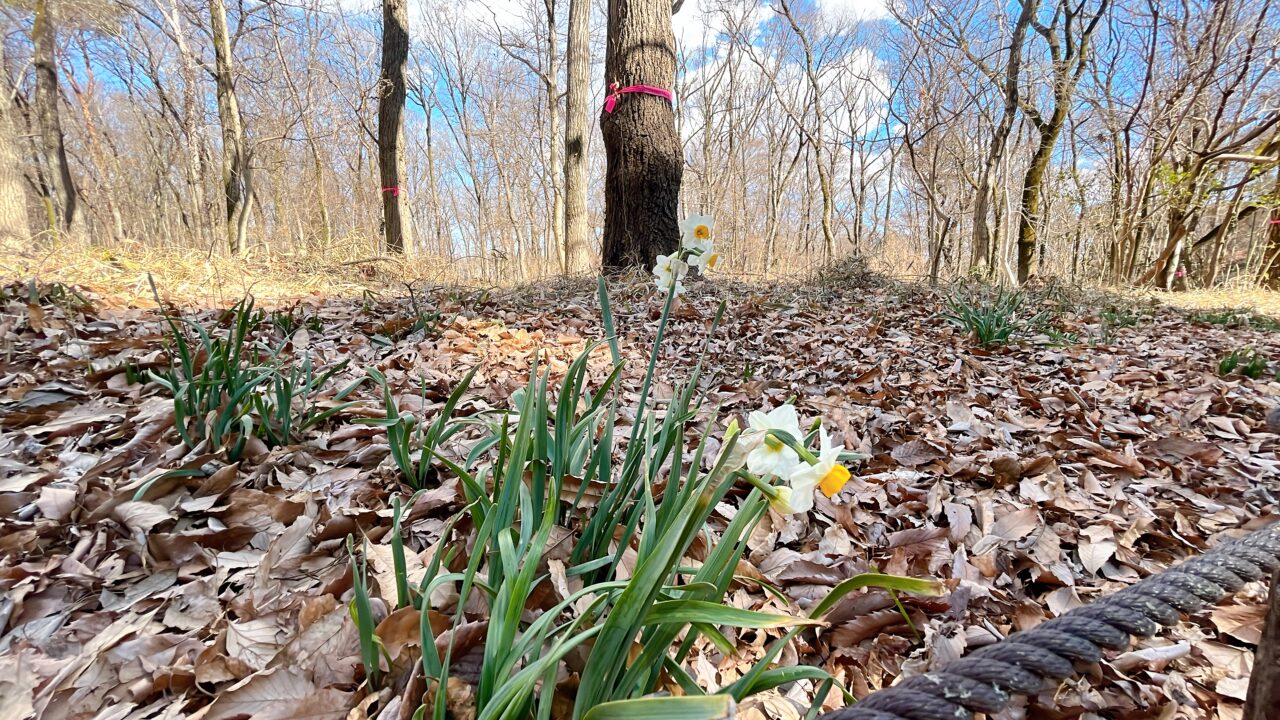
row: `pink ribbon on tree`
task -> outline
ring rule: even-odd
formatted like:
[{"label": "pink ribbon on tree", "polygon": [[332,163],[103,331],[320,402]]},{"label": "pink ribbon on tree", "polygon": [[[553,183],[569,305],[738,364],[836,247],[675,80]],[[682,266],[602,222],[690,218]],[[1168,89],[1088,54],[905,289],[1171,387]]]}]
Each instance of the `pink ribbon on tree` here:
[{"label": "pink ribbon on tree", "polygon": [[621,95],[631,93],[648,94],[666,99],[669,103],[673,101],[673,96],[671,91],[659,87],[641,84],[621,87],[616,82],[609,85],[611,92],[606,98],[604,108],[605,114],[612,114]]},{"label": "pink ribbon on tree", "polygon": [[380,189],[384,193],[390,192],[394,197],[398,197],[404,192],[404,188],[400,187],[384,187]]}]

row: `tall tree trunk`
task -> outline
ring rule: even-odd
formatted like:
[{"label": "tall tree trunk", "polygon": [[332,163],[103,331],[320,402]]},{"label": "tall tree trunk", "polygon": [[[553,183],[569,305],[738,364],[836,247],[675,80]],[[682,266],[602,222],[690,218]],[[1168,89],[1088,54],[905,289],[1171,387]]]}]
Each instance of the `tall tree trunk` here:
[{"label": "tall tree trunk", "polygon": [[[1258,280],[1263,286],[1275,290],[1280,290],[1280,207],[1274,207],[1269,212],[1265,231],[1266,243],[1262,262],[1259,269]],[[1280,170],[1277,170],[1276,180],[1273,189],[1273,195],[1280,195]]]},{"label": "tall tree trunk", "polygon": [[[1073,8],[1070,0],[1060,0],[1052,26],[1033,25],[1048,44],[1053,65],[1053,107],[1047,118],[1028,106],[1023,109],[1036,128],[1039,137],[1030,165],[1024,177],[1017,234],[1018,282],[1025,283],[1035,272],[1044,178],[1058,138],[1064,125],[1076,88],[1086,66],[1091,37],[1108,8],[1110,0],[1101,0],[1094,15],[1085,14],[1085,1]],[[1059,38],[1055,33],[1060,25],[1064,37]],[[1072,36],[1079,29],[1079,37]]]},{"label": "tall tree trunk", "polygon": [[218,110],[222,134],[222,175],[224,190],[226,243],[232,254],[243,253],[246,249],[246,231],[251,191],[247,162],[248,158],[243,123],[233,78],[231,46],[224,0],[209,0],[211,25],[215,54],[215,79]]},{"label": "tall tree trunk", "polygon": [[[563,185],[565,179],[562,163],[564,152],[562,141],[559,74],[560,54],[556,21],[556,0],[543,0],[548,32],[546,37],[547,45],[546,68],[542,73],[546,98],[548,118],[548,166],[547,177],[551,192],[551,207],[550,228],[554,247],[555,261],[562,272],[567,270],[568,255],[565,237],[565,201]],[[544,252],[544,264],[551,254]],[[545,272],[545,266],[537,271]]]},{"label": "tall tree trunk", "polygon": [[1039,0],[1021,0],[1022,8],[1012,34],[1004,81],[1004,107],[1000,122],[994,130],[988,154],[979,174],[977,191],[972,221],[971,270],[989,270],[987,264],[990,253],[991,232],[988,220],[992,190],[992,176],[1003,155],[1007,139],[1012,129],[1017,111],[1022,53],[1026,36],[1039,4]]},{"label": "tall tree trunk", "polygon": [[589,261],[590,231],[587,215],[587,149],[588,107],[590,72],[590,16],[591,6],[589,0],[570,0],[566,54],[567,68],[566,87],[564,175],[565,272],[580,272],[587,269]]},{"label": "tall tree trunk", "polygon": [[[1205,271],[1203,279],[1204,287],[1210,288],[1214,286],[1219,272],[1222,255],[1226,240],[1231,231],[1235,227],[1241,202],[1243,198],[1250,172],[1246,169],[1228,205],[1225,216],[1221,223],[1217,226],[1210,255],[1210,259]],[[1194,245],[1188,249],[1188,254],[1195,249]]]},{"label": "tall tree trunk", "polygon": [[1047,169],[1061,126],[1061,121],[1041,130],[1039,140],[1024,178],[1021,200],[1021,215],[1018,222],[1017,239],[1017,261],[1018,283],[1025,283],[1037,270],[1036,254],[1040,221],[1043,186]]},{"label": "tall tree trunk", "polygon": [[163,11],[179,54],[182,84],[181,117],[179,123],[186,146],[183,169],[186,175],[186,192],[189,196],[191,222],[190,231],[199,246],[210,246],[208,235],[213,224],[212,211],[205,198],[205,163],[203,137],[197,114],[197,102],[202,91],[198,79],[198,67],[186,39],[186,32],[177,0],[169,0],[167,10]]},{"label": "tall tree trunk", "polygon": [[[20,155],[13,115],[12,91],[6,78],[0,85],[0,248],[6,248],[8,252],[18,252],[25,249],[30,240],[20,165]],[[0,72],[7,66],[5,59],[3,43],[0,43]]]},{"label": "tall tree trunk", "polygon": [[406,94],[405,73],[409,44],[407,9],[407,0],[383,0],[383,25],[382,52],[378,115],[378,141],[379,163],[384,216],[383,231],[386,250],[402,254],[408,244],[408,233],[405,227],[407,197],[403,185],[402,169],[404,165],[403,134],[403,116]]},{"label": "tall tree trunk", "polygon": [[805,70],[810,88],[809,104],[814,117],[814,131],[805,133],[813,144],[814,163],[817,171],[822,202],[821,215],[821,226],[823,237],[824,258],[831,259],[834,254],[834,234],[832,229],[834,205],[833,186],[828,166],[824,161],[824,154],[826,150],[824,138],[824,116],[822,100],[823,88],[818,75],[815,55],[812,44],[800,26],[786,0],[780,2],[781,11],[801,43],[805,58]]},{"label": "tall tree trunk", "polygon": [[321,247],[327,251],[332,240],[330,211],[328,205],[324,163],[319,142],[316,135],[309,106],[312,94],[310,85],[308,85],[305,98],[294,79],[281,44],[281,30],[283,24],[278,17],[276,6],[270,5],[271,18],[274,26],[273,43],[280,65],[284,81],[290,92],[305,134],[316,178],[315,193],[317,208],[319,212]]},{"label": "tall tree trunk", "polygon": [[58,107],[59,95],[55,56],[56,40],[55,20],[48,0],[36,0],[32,30],[35,89],[34,109],[37,120],[42,154],[46,168],[47,193],[45,198],[50,224],[49,230],[56,233],[71,230],[78,220],[79,211],[77,191],[71,175],[65,148]]},{"label": "tall tree trunk", "polygon": [[[607,273],[634,267],[651,268],[658,254],[675,252],[679,242],[678,199],[683,170],[682,146],[676,131],[672,104],[660,97],[640,93],[622,94],[612,113],[602,113],[600,120],[606,155],[606,203],[602,266]],[[670,0],[609,0],[605,72],[607,81],[623,87],[640,84],[672,89],[676,70]]]}]

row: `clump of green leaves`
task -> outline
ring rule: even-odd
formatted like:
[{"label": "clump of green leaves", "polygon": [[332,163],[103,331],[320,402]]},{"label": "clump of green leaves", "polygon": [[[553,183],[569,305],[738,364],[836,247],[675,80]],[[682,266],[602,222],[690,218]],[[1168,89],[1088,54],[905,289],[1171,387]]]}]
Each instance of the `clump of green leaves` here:
[{"label": "clump of green leaves", "polygon": [[[22,289],[14,287],[13,298],[25,300],[28,305],[53,305],[72,312],[85,310],[92,307],[92,302],[75,288],[60,282],[41,283],[33,278],[26,283],[24,299]],[[0,300],[10,300],[9,291],[0,289]]]},{"label": "clump of green leaves", "polygon": [[[408,288],[410,305],[408,313],[398,313],[381,323],[371,338],[373,344],[386,347],[407,339],[419,333],[424,338],[437,336],[446,325],[444,313],[437,308],[428,307],[425,302],[425,298],[420,299],[417,292],[410,286]],[[367,293],[364,306],[367,312],[373,312],[370,297]]]},{"label": "clump of green leaves", "polygon": [[1220,359],[1218,365],[1218,370],[1219,374],[1224,376],[1232,374],[1240,365],[1240,351],[1233,351]]},{"label": "clump of green leaves", "polygon": [[1218,364],[1219,374],[1225,376],[1236,372],[1251,379],[1257,379],[1267,372],[1269,364],[1267,357],[1250,347],[1233,351],[1220,359]]},{"label": "clump of green leaves", "polygon": [[1131,308],[1115,305],[1109,305],[1102,310],[1101,319],[1104,327],[1111,329],[1127,328],[1136,326],[1143,320],[1143,316]]},{"label": "clump of green leaves", "polygon": [[299,330],[305,328],[311,332],[318,333],[323,332],[324,327],[322,319],[313,314],[309,314],[302,310],[300,304],[296,304],[286,309],[280,309],[272,311],[264,319],[281,338],[290,338]]},{"label": "clump of green leaves", "polygon": [[1129,307],[1115,304],[1111,304],[1103,308],[1100,313],[1100,332],[1099,341],[1103,344],[1110,344],[1115,340],[1115,330],[1137,326],[1145,318],[1142,314]]},{"label": "clump of green leaves", "polygon": [[1188,318],[1194,322],[1231,328],[1252,328],[1271,331],[1280,331],[1280,321],[1251,309],[1227,309],[1191,313]]},{"label": "clump of green leaves", "polygon": [[354,405],[356,401],[344,401],[349,395],[363,383],[363,378],[351,383],[321,403],[320,394],[334,376],[346,368],[350,361],[345,359],[323,371],[315,370],[309,354],[304,356],[301,363],[286,367],[274,361],[267,368],[270,384],[261,391],[250,395],[253,409],[259,420],[257,427],[259,436],[270,446],[282,446],[294,444],[306,430],[321,424],[333,416]]},{"label": "clump of green leaves", "polygon": [[324,370],[315,369],[309,354],[297,363],[288,363],[283,355],[284,343],[272,350],[255,340],[252,333],[261,314],[255,313],[253,297],[246,297],[224,312],[213,326],[207,328],[194,320],[166,314],[169,331],[169,366],[148,376],[172,396],[177,430],[185,445],[192,448],[206,441],[214,448],[225,449],[230,460],[240,460],[249,438],[257,436],[269,446],[293,444],[302,432],[321,423],[353,404],[341,401],[357,388],[361,380],[339,391],[336,396],[321,403],[320,394],[328,382],[348,364],[346,360]]},{"label": "clump of green leaves", "polygon": [[[358,423],[379,426],[386,429],[390,453],[408,485],[417,490],[431,485],[435,471],[431,462],[441,444],[462,429],[464,423],[454,420],[453,415],[462,397],[469,387],[479,366],[470,371],[450,395],[432,423],[407,412],[401,412],[393,396],[386,376],[374,367],[365,371],[382,389],[385,416],[381,418],[360,419]],[[427,387],[425,380],[420,384],[422,407],[426,407]],[[481,451],[488,449],[491,443],[480,446]]]},{"label": "clump of green leaves", "polygon": [[[256,388],[270,379],[270,369],[260,364],[249,335],[254,302],[250,296],[238,302],[223,316],[230,320],[223,333],[217,328],[208,329],[191,320],[166,315],[169,331],[171,366],[164,371],[151,373],[151,378],[172,395],[175,414],[175,425],[184,443],[193,448],[206,439],[215,448],[226,447],[230,459],[239,460],[249,438],[253,435],[252,400],[251,395]],[[190,329],[194,335],[194,342],[183,329]]]},{"label": "clump of green leaves", "polygon": [[1003,288],[990,289],[979,286],[964,286],[959,288],[946,299],[943,317],[954,325],[969,332],[974,342],[983,347],[990,347],[1008,344],[1016,333],[1022,329],[1024,322],[1018,317],[1025,300],[1024,293]]},{"label": "clump of green leaves", "polygon": [[[575,720],[668,716],[696,719],[726,717],[737,700],[788,683],[806,679],[830,688],[835,682],[824,669],[809,666],[771,667],[791,641],[855,588],[872,586],[932,595],[939,589],[932,581],[867,574],[841,584],[806,617],[733,608],[723,604],[752,531],[770,506],[760,487],[752,489],[731,519],[711,533],[709,524],[713,511],[740,479],[741,470],[729,463],[740,434],[730,428],[714,458],[715,417],[699,428],[695,443],[686,439],[687,425],[699,416],[704,397],[697,391],[701,357],[661,412],[651,406],[657,351],[652,354],[625,441],[616,432],[623,393],[614,387],[623,368],[602,281],[600,299],[614,367],[593,390],[588,384],[588,363],[598,346],[592,346],[570,364],[557,389],[535,361],[525,387],[513,395],[509,412],[450,421],[461,394],[456,389],[433,422],[405,420],[391,401],[384,377],[371,373],[384,388],[387,417],[373,423],[387,428],[389,444],[414,450],[396,459],[407,476],[425,477],[422,466],[433,459],[458,478],[466,507],[449,521],[420,582],[409,582],[404,570],[399,501],[393,501],[392,554],[396,572],[396,605],[420,610],[421,669],[430,692],[414,717],[446,720],[445,692],[468,606],[488,609],[474,706],[478,720],[552,717],[552,704],[570,703]],[[699,686],[687,663],[701,641],[731,655],[736,649],[722,628],[786,629],[741,679],[713,694]],[[367,678],[376,683],[383,653],[371,620],[367,584],[356,582],[352,610],[360,630]],[[482,432],[466,459],[455,462],[429,447],[464,421]],[[563,660],[573,652],[585,668],[571,692],[556,687]],[[532,614],[529,601],[561,572],[557,604]],[[694,541],[706,541],[706,557],[694,568],[685,562]],[[448,613],[450,629],[438,638],[428,614]],[[431,597],[448,586],[453,606],[432,607]],[[681,685],[682,697],[658,696],[667,679]],[[547,557],[553,549],[568,553],[557,571],[549,569]],[[654,345],[661,344],[672,302],[669,295]]]}]

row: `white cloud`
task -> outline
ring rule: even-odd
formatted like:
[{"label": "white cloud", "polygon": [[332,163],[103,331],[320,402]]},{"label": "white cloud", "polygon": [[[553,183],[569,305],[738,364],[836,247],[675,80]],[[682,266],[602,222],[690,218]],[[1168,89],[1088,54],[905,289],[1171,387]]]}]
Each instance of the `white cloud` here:
[{"label": "white cloud", "polygon": [[767,4],[751,0],[685,0],[680,10],[671,18],[678,48],[686,54],[692,54],[717,44],[717,40],[735,31],[748,33],[753,36],[758,32],[759,26],[770,18],[772,14]]}]

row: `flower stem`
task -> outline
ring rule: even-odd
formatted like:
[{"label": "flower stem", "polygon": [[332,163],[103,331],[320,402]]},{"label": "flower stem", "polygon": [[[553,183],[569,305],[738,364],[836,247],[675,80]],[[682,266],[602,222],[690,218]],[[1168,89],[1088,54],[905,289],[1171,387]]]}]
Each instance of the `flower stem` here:
[{"label": "flower stem", "polygon": [[760,490],[770,500],[776,499],[778,495],[777,489],[767,481],[748,472],[741,470],[736,473],[736,476],[744,479],[755,488]]},{"label": "flower stem", "polygon": [[770,430],[766,433],[770,436],[792,448],[800,458],[812,465],[819,463],[819,458],[806,448],[795,438],[788,433]]},{"label": "flower stem", "polygon": [[677,280],[673,278],[672,286],[667,293],[665,303],[657,329],[649,362],[640,393],[640,404],[632,430],[630,442],[635,442],[642,423],[643,416],[648,404],[649,393],[656,367],[661,345],[675,296],[674,287]]}]

